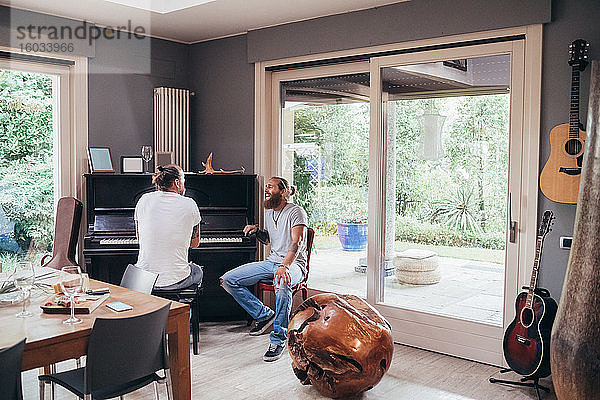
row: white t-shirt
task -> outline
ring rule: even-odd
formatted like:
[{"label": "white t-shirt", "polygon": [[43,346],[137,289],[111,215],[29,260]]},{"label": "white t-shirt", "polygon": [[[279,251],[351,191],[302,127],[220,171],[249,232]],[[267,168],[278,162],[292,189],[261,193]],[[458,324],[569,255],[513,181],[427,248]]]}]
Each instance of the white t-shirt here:
[{"label": "white t-shirt", "polygon": [[190,275],[190,269],[188,261],[188,253],[193,227],[199,224],[201,219],[198,208],[194,200],[174,192],[157,191],[144,194],[139,200],[135,208],[135,216],[139,237],[139,252],[137,266],[143,269],[159,274],[156,286],[161,287],[177,283]]}]

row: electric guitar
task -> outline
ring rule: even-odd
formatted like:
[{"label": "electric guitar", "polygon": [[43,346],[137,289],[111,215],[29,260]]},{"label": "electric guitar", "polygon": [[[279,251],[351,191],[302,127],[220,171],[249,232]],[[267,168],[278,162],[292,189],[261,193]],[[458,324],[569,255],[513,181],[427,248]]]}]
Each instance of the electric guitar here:
[{"label": "electric guitar", "polygon": [[554,218],[552,211],[545,211],[539,229],[536,245],[536,252],[530,284],[527,292],[520,293],[516,299],[516,314],[515,318],[508,327],[505,333],[503,343],[504,356],[510,368],[519,374],[533,379],[545,377],[550,375],[550,361],[549,354],[551,329],[557,310],[557,303],[548,295],[540,295],[541,291],[536,289],[537,279],[539,268],[539,261],[545,237],[550,230],[550,226]]},{"label": "electric guitar", "polygon": [[570,55],[569,64],[572,68],[570,111],[569,123],[555,126],[550,132],[550,155],[540,175],[540,189],[545,196],[554,202],[576,204],[577,200],[583,159],[584,143],[586,138],[586,132],[580,129],[579,112],[579,96],[580,74],[587,67],[587,52],[589,45],[585,40],[577,39],[570,46]]}]

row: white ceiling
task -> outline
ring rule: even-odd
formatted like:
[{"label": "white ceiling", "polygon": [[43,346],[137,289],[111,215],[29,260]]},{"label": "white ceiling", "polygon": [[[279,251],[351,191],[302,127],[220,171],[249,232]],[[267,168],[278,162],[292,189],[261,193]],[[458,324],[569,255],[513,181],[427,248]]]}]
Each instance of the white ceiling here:
[{"label": "white ceiling", "polygon": [[[126,26],[131,19],[131,26],[143,26],[146,32],[152,36],[189,43],[244,33],[250,30],[329,15],[338,14],[399,2],[399,0],[216,0],[208,2],[200,0],[194,1],[179,1],[185,8],[170,12],[164,7],[171,2],[164,0],[114,0],[110,1],[100,0],[0,0],[3,5],[91,22],[104,26]],[[126,3],[131,5],[116,4],[119,2]],[[152,8],[158,12],[146,11]]]}]

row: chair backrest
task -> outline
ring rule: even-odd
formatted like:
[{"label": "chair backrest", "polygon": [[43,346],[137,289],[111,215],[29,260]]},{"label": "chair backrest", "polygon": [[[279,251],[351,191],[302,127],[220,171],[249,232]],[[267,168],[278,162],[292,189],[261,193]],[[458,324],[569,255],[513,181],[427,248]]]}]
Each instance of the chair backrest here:
[{"label": "chair backrest", "polygon": [[159,309],[149,313],[137,316],[125,318],[96,319],[89,338],[85,371],[85,394],[89,394],[104,388],[118,386],[152,374],[161,369],[168,368],[165,333],[165,328],[171,302]]},{"label": "chair backrest", "polygon": [[83,205],[80,201],[72,197],[63,197],[58,200],[55,221],[55,226],[52,258],[44,266],[56,269],[60,269],[64,266],[73,265],[78,265],[75,261],[76,248],[78,241],[82,215]]},{"label": "chair backrest", "polygon": [[10,347],[0,350],[0,392],[2,399],[11,400],[22,400],[21,365],[25,341],[25,339]]},{"label": "chair backrest", "polygon": [[151,293],[158,278],[158,274],[139,268],[133,265],[129,264],[127,267],[121,280],[120,286],[134,290],[144,293],[150,294]]},{"label": "chair backrest", "polygon": [[307,252],[306,267],[305,265],[306,270],[306,274],[303,279],[302,281],[303,283],[307,281],[310,269],[310,260],[313,244],[315,233],[313,229],[309,227],[307,227]]}]

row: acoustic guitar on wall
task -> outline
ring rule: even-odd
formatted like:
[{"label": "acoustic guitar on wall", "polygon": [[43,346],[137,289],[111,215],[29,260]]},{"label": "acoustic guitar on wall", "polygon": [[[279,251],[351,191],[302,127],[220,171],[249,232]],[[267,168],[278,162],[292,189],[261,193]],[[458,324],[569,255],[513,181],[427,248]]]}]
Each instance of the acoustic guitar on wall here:
[{"label": "acoustic guitar on wall", "polygon": [[570,52],[569,64],[572,68],[571,89],[569,123],[561,124],[553,128],[550,132],[550,155],[540,175],[540,189],[545,196],[554,202],[576,204],[577,200],[581,173],[586,132],[580,128],[579,111],[579,98],[580,72],[584,70],[588,64],[587,57],[588,43],[582,39],[577,39],[570,46]]},{"label": "acoustic guitar on wall", "polygon": [[505,359],[512,370],[519,374],[532,379],[541,378],[550,375],[550,360],[549,356],[551,331],[557,310],[557,304],[544,289],[536,289],[541,253],[544,239],[550,229],[551,224],[554,217],[552,211],[544,211],[537,238],[534,264],[528,291],[520,293],[515,300],[516,314],[515,318],[508,327],[503,338],[503,347]]}]

